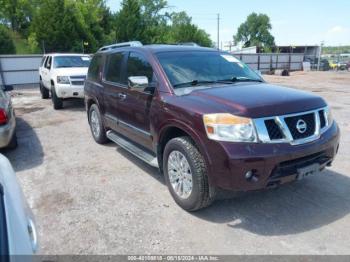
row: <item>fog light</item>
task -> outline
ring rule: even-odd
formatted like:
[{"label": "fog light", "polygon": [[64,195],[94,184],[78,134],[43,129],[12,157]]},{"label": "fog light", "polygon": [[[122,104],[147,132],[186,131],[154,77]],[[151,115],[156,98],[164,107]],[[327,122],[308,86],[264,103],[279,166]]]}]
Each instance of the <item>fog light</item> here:
[{"label": "fog light", "polygon": [[246,180],[251,180],[253,176],[253,172],[252,171],[248,171],[245,175]]}]

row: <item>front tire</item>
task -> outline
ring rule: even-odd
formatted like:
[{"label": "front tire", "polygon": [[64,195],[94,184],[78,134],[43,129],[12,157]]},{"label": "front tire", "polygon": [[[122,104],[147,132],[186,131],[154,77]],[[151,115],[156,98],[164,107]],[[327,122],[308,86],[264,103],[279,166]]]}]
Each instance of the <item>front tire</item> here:
[{"label": "front tire", "polygon": [[99,109],[97,105],[93,104],[89,109],[89,115],[88,113],[89,119],[89,123],[92,135],[95,141],[99,144],[103,144],[107,143],[108,139],[107,140],[105,128],[103,124],[101,114]]},{"label": "front tire", "polygon": [[41,98],[44,99],[48,99],[49,97],[49,90],[46,89],[42,83],[42,81],[40,81],[39,88],[40,88]]},{"label": "front tire", "polygon": [[63,99],[58,97],[57,96],[55,89],[55,88],[53,85],[51,88],[51,95],[53,104],[53,108],[56,110],[58,110],[63,108]]},{"label": "front tire", "polygon": [[177,204],[184,209],[188,211],[195,211],[209,206],[213,201],[215,197],[215,189],[210,186],[208,181],[206,164],[204,158],[189,137],[179,137],[171,140],[166,144],[163,157],[163,164],[166,183],[171,194]]}]

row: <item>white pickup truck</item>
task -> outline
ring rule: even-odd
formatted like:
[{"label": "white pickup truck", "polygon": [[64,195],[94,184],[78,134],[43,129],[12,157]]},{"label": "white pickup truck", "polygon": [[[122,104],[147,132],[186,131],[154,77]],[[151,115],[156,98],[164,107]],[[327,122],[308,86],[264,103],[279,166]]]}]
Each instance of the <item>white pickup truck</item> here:
[{"label": "white pickup truck", "polygon": [[54,109],[61,109],[63,106],[63,100],[69,98],[84,98],[84,83],[90,62],[90,56],[85,54],[70,54],[57,53],[53,54],[48,54],[44,55],[39,68],[40,82],[40,90],[42,98],[45,99],[49,98],[50,92]]}]

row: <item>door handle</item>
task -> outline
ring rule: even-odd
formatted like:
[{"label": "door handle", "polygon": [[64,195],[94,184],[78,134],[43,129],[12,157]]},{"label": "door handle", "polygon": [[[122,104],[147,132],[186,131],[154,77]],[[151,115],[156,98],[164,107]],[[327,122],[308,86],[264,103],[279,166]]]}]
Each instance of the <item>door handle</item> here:
[{"label": "door handle", "polygon": [[123,93],[118,93],[118,97],[123,100],[127,97],[127,95]]}]

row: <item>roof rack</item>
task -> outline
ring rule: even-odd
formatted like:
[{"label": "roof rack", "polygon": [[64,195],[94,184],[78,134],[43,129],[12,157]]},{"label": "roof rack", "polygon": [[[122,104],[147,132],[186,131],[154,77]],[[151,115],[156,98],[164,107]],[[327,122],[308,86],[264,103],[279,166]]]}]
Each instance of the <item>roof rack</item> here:
[{"label": "roof rack", "polygon": [[110,50],[123,47],[139,47],[144,45],[141,42],[137,41],[130,41],[132,42],[128,42],[118,43],[106,46],[101,47],[98,51],[103,51]]}]

